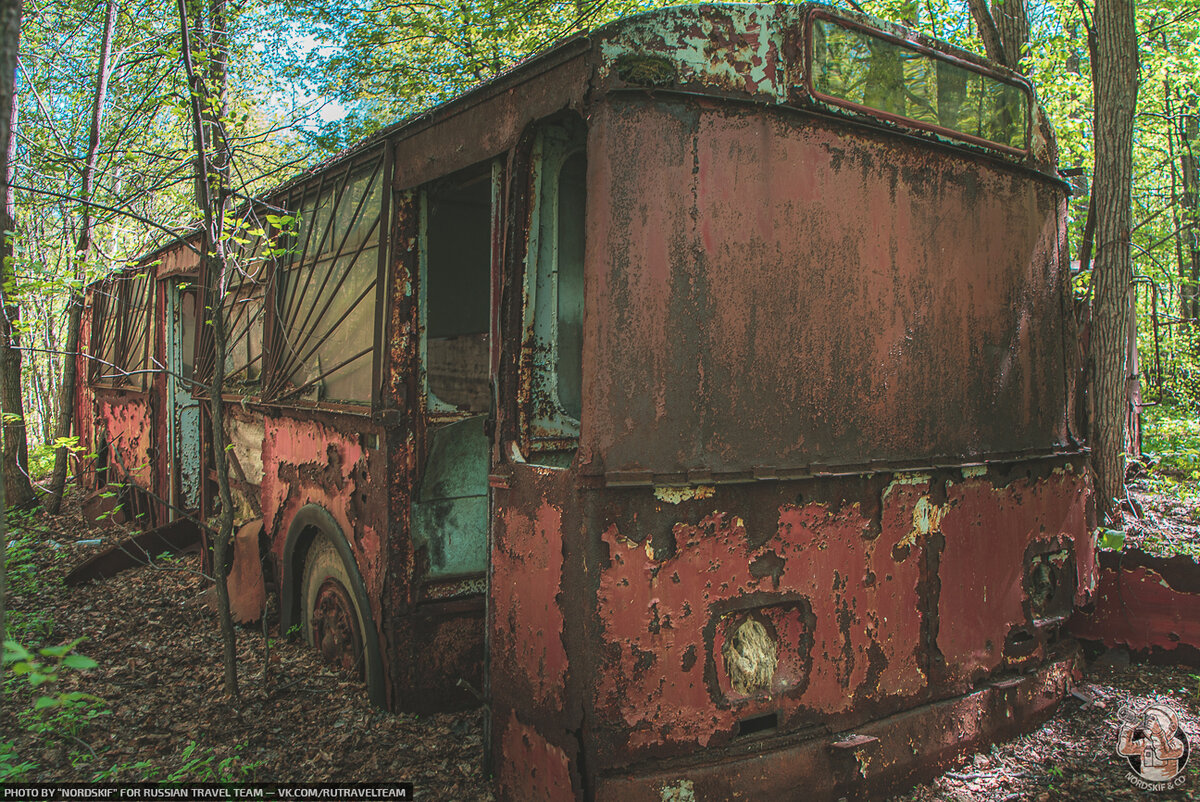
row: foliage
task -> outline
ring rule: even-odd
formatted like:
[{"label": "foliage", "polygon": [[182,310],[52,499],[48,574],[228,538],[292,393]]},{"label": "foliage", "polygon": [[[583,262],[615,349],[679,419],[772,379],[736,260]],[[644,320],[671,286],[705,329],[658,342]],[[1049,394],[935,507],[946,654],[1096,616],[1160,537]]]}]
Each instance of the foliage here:
[{"label": "foliage", "polygon": [[[65,670],[86,671],[99,666],[94,660],[73,651],[84,638],[79,638],[68,643],[39,649],[36,655],[24,648],[19,642],[10,639],[4,641],[2,662],[15,677],[24,677],[31,688],[38,688],[58,681],[60,673]],[[42,695],[35,700],[34,709],[39,710],[61,707],[64,703],[78,701],[88,695],[77,692],[70,692],[50,696]]]},{"label": "foliage", "polygon": [[1099,548],[1106,550],[1120,551],[1124,545],[1126,536],[1124,531],[1115,529],[1101,529],[1098,544]]},{"label": "foliage", "polygon": [[9,592],[15,594],[28,594],[35,593],[46,584],[46,580],[39,570],[34,557],[40,547],[41,531],[31,523],[35,511],[12,509],[7,512],[8,519],[7,525],[9,540],[5,557],[5,566],[7,573],[7,587]]},{"label": "foliage", "polygon": [[255,769],[262,765],[263,761],[245,761],[241,755],[244,746],[240,744],[233,746],[232,754],[218,760],[215,749],[200,746],[194,741],[190,741],[181,754],[181,766],[170,773],[148,760],[118,764],[108,769],[101,770],[94,775],[94,781],[103,782],[116,780],[173,783],[195,782],[230,783],[247,781]]},{"label": "foliage", "polygon": [[1154,461],[1149,472],[1149,486],[1152,491],[1190,501],[1200,500],[1200,422],[1192,409],[1181,405],[1173,406],[1148,407],[1143,414],[1143,445],[1146,455]]},{"label": "foliage", "polygon": [[46,479],[53,472],[55,453],[59,448],[66,448],[69,452],[78,453],[84,450],[78,443],[80,439],[76,436],[64,438],[57,438],[49,442],[38,442],[31,445],[29,451],[29,470],[31,478],[35,480]]},{"label": "foliage", "polygon": [[0,741],[0,783],[20,780],[24,775],[37,768],[37,764],[27,761],[21,761],[15,752],[13,741]]},{"label": "foliage", "polygon": [[659,0],[438,0],[426,3],[398,4],[382,0],[370,0],[349,8],[336,0],[283,0],[280,5],[289,13],[293,29],[306,31],[281,52],[281,63],[288,77],[306,87],[309,93],[337,101],[347,112],[343,118],[325,125],[317,141],[328,147],[342,146],[402,118],[446,100],[476,84],[491,79],[523,59],[568,36],[577,34],[619,18],[669,4]]},{"label": "foliage", "polygon": [[15,640],[5,640],[2,661],[11,676],[6,681],[5,686],[20,684],[23,679],[29,690],[37,694],[31,708],[18,712],[18,718],[27,731],[40,735],[55,737],[76,737],[96,718],[108,712],[103,700],[94,695],[81,691],[42,692],[59,681],[61,675],[67,671],[87,671],[97,667],[96,661],[74,651],[83,638],[68,643],[40,648],[34,655]]}]

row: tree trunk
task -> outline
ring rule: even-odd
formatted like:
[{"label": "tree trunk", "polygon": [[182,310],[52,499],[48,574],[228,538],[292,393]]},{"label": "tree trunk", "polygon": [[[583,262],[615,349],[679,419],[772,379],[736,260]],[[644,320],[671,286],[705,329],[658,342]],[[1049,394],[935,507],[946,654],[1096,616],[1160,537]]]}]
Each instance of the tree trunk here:
[{"label": "tree trunk", "polygon": [[1130,214],[1132,167],[1132,134],[1138,84],[1138,63],[1134,7],[1133,0],[1097,0],[1094,15],[1094,35],[1090,37],[1094,94],[1094,125],[1096,236],[1097,243],[1094,262],[1091,349],[1092,463],[1096,474],[1098,511],[1116,523],[1120,515],[1116,503],[1124,496],[1125,429],[1127,402],[1127,349],[1130,309],[1128,294],[1132,279],[1130,252]]},{"label": "tree trunk", "polygon": [[[95,175],[100,145],[100,135],[109,75],[109,64],[114,33],[117,6],[115,0],[108,0],[102,44],[97,61],[97,79],[93,102],[89,136],[89,148],[83,171],[80,199],[80,214],[81,222],[71,286],[67,302],[67,336],[63,369],[57,437],[62,440],[71,436],[77,376],[77,361],[74,357],[79,347],[81,314],[83,306],[82,287],[87,262],[91,254],[94,221],[90,204],[93,199]],[[56,449],[54,468],[48,492],[47,509],[51,514],[59,514],[67,471],[68,453],[66,446]]]},{"label": "tree trunk", "polygon": [[1022,58],[1028,43],[1030,28],[1025,0],[997,0],[992,3],[991,11],[999,36],[1004,57],[1001,63],[1016,71],[1023,73]]},{"label": "tree trunk", "polygon": [[[8,167],[9,144],[11,139],[11,123],[10,110],[16,107],[15,81],[22,11],[21,0],[0,0],[0,209],[8,209],[10,205],[11,189]],[[4,482],[0,480],[0,643],[7,639],[6,616],[7,576],[6,570],[8,534],[7,530],[6,499]],[[0,387],[6,384],[6,365],[0,360]],[[9,253],[7,245],[0,243],[0,259],[8,258]],[[0,397],[0,415],[4,413],[3,399]],[[0,241],[7,242],[7,237],[0,231]],[[8,228],[0,224],[0,229]]]},{"label": "tree trunk", "polygon": [[1200,230],[1197,219],[1198,208],[1197,199],[1200,194],[1200,178],[1195,150],[1198,122],[1193,101],[1189,102],[1181,99],[1179,133],[1180,149],[1179,166],[1183,188],[1182,196],[1183,218],[1180,238],[1185,244],[1186,258],[1180,261],[1181,272],[1182,316],[1194,326],[1200,318]]},{"label": "tree trunk", "polygon": [[213,334],[215,366],[209,392],[213,465],[217,477],[221,507],[218,526],[214,539],[213,572],[218,604],[226,689],[233,701],[239,699],[236,656],[236,637],[229,606],[226,561],[233,534],[233,506],[230,487],[223,395],[227,348],[227,336],[222,296],[227,268],[227,257],[223,235],[230,194],[230,155],[224,130],[227,45],[224,0],[211,0],[209,11],[208,81],[196,71],[185,0],[178,0],[184,63],[190,89],[194,141],[197,147],[197,202],[204,216],[204,255],[201,261],[202,274],[209,300],[208,309]]},{"label": "tree trunk", "polygon": [[[3,364],[3,372],[0,376],[0,403],[4,409],[3,442],[0,462],[8,503],[20,507],[29,506],[35,498],[28,474],[28,457],[21,382],[21,354],[19,348],[19,307],[10,293],[14,285],[13,240],[15,233],[15,206],[12,186],[15,166],[16,134],[18,107],[15,85],[15,72],[22,3],[11,0],[0,0],[3,4],[4,36],[6,40],[3,70],[6,76],[0,108],[0,117],[4,117],[4,148],[0,152],[0,173],[3,177],[3,196],[0,205],[0,360]],[[11,37],[12,52],[8,52]]]}]

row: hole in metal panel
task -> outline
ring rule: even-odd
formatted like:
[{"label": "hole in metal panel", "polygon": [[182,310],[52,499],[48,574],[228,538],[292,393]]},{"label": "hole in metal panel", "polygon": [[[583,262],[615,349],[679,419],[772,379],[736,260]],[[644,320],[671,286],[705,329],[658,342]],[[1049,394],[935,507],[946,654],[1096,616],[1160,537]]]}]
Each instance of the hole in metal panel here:
[{"label": "hole in metal panel", "polygon": [[778,714],[775,712],[767,714],[748,718],[739,721],[736,736],[740,738],[759,733],[776,730],[778,727]]}]

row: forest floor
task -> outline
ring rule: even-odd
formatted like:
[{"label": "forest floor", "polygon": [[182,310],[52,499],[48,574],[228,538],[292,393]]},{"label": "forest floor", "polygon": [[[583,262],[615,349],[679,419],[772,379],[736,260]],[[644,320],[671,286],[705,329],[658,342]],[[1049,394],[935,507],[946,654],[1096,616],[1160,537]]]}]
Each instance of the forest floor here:
[{"label": "forest floor", "polygon": [[[420,800],[491,800],[492,794],[483,766],[482,712],[423,716],[384,713],[368,704],[362,687],[324,666],[305,645],[245,628],[237,632],[242,702],[235,707],[224,694],[216,617],[204,600],[209,583],[199,572],[198,554],[131,570],[107,580],[69,589],[61,580],[77,562],[127,535],[117,527],[89,528],[76,510],[57,518],[29,515],[15,532],[10,556],[12,628],[28,647],[82,640],[75,650],[99,663],[87,672],[63,669],[50,694],[81,691],[98,698],[38,713],[24,678],[5,675],[5,698],[0,710],[0,779],[47,782],[136,781],[411,781]],[[1114,752],[1117,710],[1123,703],[1165,699],[1185,714],[1192,747],[1200,746],[1200,687],[1196,669],[1130,664],[1127,654],[1112,651],[1090,664],[1078,690],[1089,702],[1070,696],[1038,730],[964,759],[932,782],[918,786],[896,800],[919,802],[930,800],[1104,800],[1146,796],[1125,780],[1126,767]],[[1198,505],[1142,492],[1143,519],[1129,533],[1129,541],[1200,545]],[[1200,760],[1192,760],[1183,790],[1153,796],[1157,799],[1200,799]]]}]

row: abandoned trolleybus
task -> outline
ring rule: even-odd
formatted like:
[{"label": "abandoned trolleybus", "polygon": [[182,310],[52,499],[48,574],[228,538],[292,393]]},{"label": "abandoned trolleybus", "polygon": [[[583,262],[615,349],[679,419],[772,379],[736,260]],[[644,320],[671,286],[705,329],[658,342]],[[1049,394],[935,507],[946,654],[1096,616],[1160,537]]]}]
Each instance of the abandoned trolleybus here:
[{"label": "abandoned trolleybus", "polygon": [[77,401],[81,434],[101,455],[81,468],[87,489],[127,482],[126,505],[159,524],[213,507],[205,385],[215,366],[203,309],[220,301],[232,326],[226,406],[237,523],[235,581],[276,592],[284,631],[296,623],[329,659],[361,672],[373,700],[397,710],[435,710],[485,700],[496,788],[502,799],[717,799],[887,788],[971,745],[1027,725],[1062,698],[1076,658],[1059,625],[1095,586],[1090,489],[1075,386],[1079,371],[1065,248],[1067,189],[1056,171],[1050,134],[1027,82],[974,56],[881,22],[815,5],[712,5],[656,10],[572,39],[450,102],[383,132],[264,196],[265,229],[220,289],[204,287],[186,237],[90,289],[86,336],[88,380]]}]

